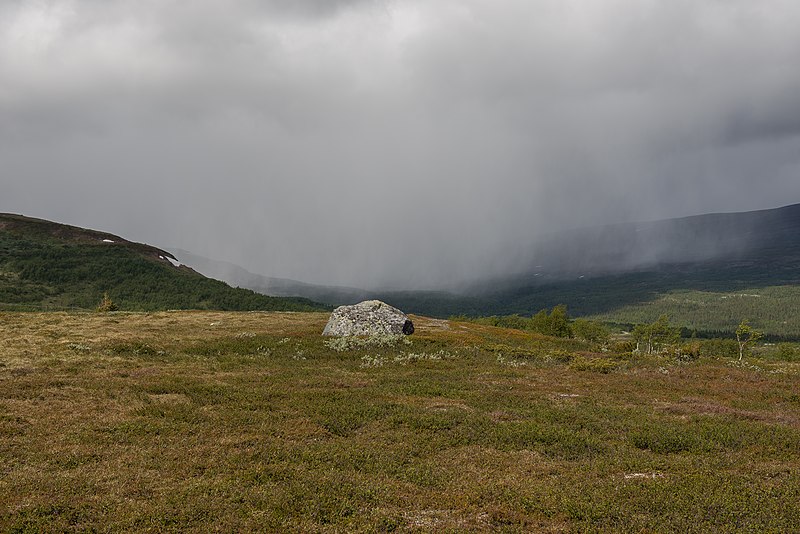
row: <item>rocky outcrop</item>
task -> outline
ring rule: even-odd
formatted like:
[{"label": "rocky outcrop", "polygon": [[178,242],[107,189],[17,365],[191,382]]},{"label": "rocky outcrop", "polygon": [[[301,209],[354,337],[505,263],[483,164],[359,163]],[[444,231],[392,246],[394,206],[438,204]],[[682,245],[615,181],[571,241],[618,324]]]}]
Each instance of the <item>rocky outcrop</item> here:
[{"label": "rocky outcrop", "polygon": [[379,300],[371,300],[348,306],[340,306],[334,310],[323,332],[322,336],[356,336],[387,335],[411,335],[414,331],[413,323],[405,313]]}]

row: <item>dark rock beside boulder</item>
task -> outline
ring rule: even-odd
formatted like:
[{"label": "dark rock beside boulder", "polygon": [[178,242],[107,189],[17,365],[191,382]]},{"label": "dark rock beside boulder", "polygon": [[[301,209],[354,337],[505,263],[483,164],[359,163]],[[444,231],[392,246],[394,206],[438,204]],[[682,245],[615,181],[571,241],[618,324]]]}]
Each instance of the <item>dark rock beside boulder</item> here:
[{"label": "dark rock beside boulder", "polygon": [[371,300],[348,306],[340,306],[334,310],[323,332],[322,336],[356,336],[387,335],[410,335],[415,331],[412,321],[401,311],[383,302],[376,300]]}]

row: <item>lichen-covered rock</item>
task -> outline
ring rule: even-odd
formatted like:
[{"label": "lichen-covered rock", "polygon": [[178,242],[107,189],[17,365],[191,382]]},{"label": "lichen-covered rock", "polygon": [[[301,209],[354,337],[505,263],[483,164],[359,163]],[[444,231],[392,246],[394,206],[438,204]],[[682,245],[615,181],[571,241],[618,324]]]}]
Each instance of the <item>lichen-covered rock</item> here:
[{"label": "lichen-covered rock", "polygon": [[400,310],[378,300],[371,300],[348,306],[340,306],[334,310],[323,332],[322,336],[368,336],[389,334],[390,335],[410,335],[415,331],[412,321]]}]

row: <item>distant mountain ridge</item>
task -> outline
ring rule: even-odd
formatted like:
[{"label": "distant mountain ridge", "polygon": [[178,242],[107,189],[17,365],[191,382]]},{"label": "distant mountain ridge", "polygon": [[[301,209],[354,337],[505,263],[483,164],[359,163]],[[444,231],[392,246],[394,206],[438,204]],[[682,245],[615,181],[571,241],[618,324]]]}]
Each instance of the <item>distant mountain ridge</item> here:
[{"label": "distant mountain ridge", "polygon": [[552,241],[543,245],[539,251],[537,266],[519,275],[483,281],[467,289],[466,293],[480,304],[470,314],[527,314],[562,303],[567,304],[573,314],[628,324],[653,321],[664,313],[677,324],[703,332],[732,332],[745,317],[772,335],[800,340],[800,203],[779,208],[738,213],[712,214],[660,221],[617,225],[566,233],[561,236],[562,248]]},{"label": "distant mountain ridge", "polygon": [[[791,267],[800,257],[800,203],[779,208],[737,213],[717,213],[646,222],[626,223],[567,231],[550,237],[531,251],[528,266],[514,274],[473,281],[452,292],[453,297],[481,296],[503,293],[527,286],[541,286],[575,279],[597,278],[632,273],[690,270],[695,267],[705,269],[738,268],[749,266],[755,261],[762,265],[768,278],[777,267]],[[333,304],[355,299],[373,297],[378,294],[443,293],[431,291],[374,291],[358,288],[321,285],[252,273],[235,264],[209,259],[176,248],[176,256],[206,275],[239,286],[274,295],[303,295]]]},{"label": "distant mountain ridge", "polygon": [[[370,298],[385,300],[407,312],[442,317],[453,315],[529,314],[565,302],[573,314],[624,322],[644,321],[662,312],[674,315],[674,320],[706,330],[728,330],[746,315],[758,323],[759,316],[779,335],[800,335],[800,291],[800,203],[779,208],[737,213],[707,214],[660,221],[621,224],[570,231],[554,235],[533,249],[517,274],[475,281],[454,291],[369,291],[355,288],[329,287],[258,275],[234,266],[176,251],[177,257],[209,276],[218,277],[236,285],[271,294],[297,294],[331,305],[349,304]],[[743,294],[761,294],[743,307],[740,300],[728,299],[727,294]]]},{"label": "distant mountain ridge", "polygon": [[206,276],[224,281],[232,286],[250,289],[267,295],[278,296],[287,296],[302,295],[313,300],[329,303],[353,303],[360,300],[364,300],[375,293],[364,289],[339,286],[329,286],[317,284],[313,284],[291,279],[267,276],[251,272],[240,266],[229,262],[216,260],[197,255],[185,250],[174,248],[173,251],[176,258],[195,269]]},{"label": "distant mountain ridge", "polygon": [[[514,274],[485,279],[466,284],[462,293],[476,295],[498,292],[530,285],[536,286],[576,279],[587,279],[631,273],[654,272],[712,267],[716,269],[741,266],[757,261],[770,271],[775,267],[786,264],[793,265],[800,253],[800,203],[778,208],[745,212],[705,214],[665,220],[618,224],[572,230],[552,235],[532,248],[523,267]],[[775,265],[763,265],[770,261]]]},{"label": "distant mountain ridge", "polygon": [[14,214],[0,213],[0,309],[30,310],[43,309],[93,309],[106,291],[121,309],[135,310],[189,309],[252,310],[319,310],[325,307],[305,298],[273,298],[250,290],[232,288],[223,282],[207,278],[176,259],[172,253],[149,245],[133,242],[112,234]]},{"label": "distant mountain ridge", "polygon": [[800,203],[775,209],[739,213],[713,214],[642,223],[622,224],[556,234],[531,251],[529,262],[521,262],[518,274],[476,281],[453,291],[368,291],[364,289],[318,285],[255,274],[232,264],[202,258],[181,250],[168,251],[111,234],[13,214],[0,214],[0,309],[92,309],[106,290],[123,309],[140,310],[176,309],[285,310],[312,310],[374,298],[386,301],[407,312],[442,317],[456,315],[531,314],[559,303],[567,304],[572,314],[626,323],[649,321],[662,312],[671,315],[676,323],[707,331],[728,331],[744,317],[778,335],[800,338]]},{"label": "distant mountain ridge", "polygon": [[535,249],[534,254],[543,270],[571,274],[587,271],[601,274],[619,272],[669,264],[683,264],[742,259],[774,249],[793,249],[800,246],[800,203],[779,208],[735,213],[714,213],[648,222],[626,223],[569,231],[555,236]]}]

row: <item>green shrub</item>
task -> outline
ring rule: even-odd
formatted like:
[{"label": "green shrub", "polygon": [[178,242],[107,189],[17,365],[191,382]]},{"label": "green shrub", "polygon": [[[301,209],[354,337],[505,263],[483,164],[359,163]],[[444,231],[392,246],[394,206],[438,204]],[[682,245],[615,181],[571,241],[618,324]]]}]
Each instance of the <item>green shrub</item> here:
[{"label": "green shrub", "polygon": [[614,361],[608,358],[588,358],[581,356],[575,356],[569,364],[570,369],[595,372],[606,374],[614,370],[618,364]]},{"label": "green shrub", "polygon": [[669,454],[695,450],[698,446],[698,437],[692,433],[664,425],[666,426],[656,429],[648,429],[635,432],[630,436],[631,442],[637,449],[648,450],[658,454]]},{"label": "green shrub", "polygon": [[626,353],[633,352],[636,348],[636,344],[631,341],[617,341],[613,343],[609,348],[611,352],[620,353]]},{"label": "green shrub", "polygon": [[775,348],[768,353],[768,357],[783,361],[793,362],[800,361],[800,347],[794,344],[788,343],[779,343]]},{"label": "green shrub", "polygon": [[117,304],[113,302],[108,293],[109,292],[104,292],[103,297],[97,307],[97,311],[103,313],[111,312],[118,310]]},{"label": "green shrub", "polygon": [[541,310],[530,319],[529,330],[543,334],[558,337],[572,337],[572,331],[566,305],[560,304],[553,307],[549,315],[546,310]]},{"label": "green shrub", "polygon": [[576,319],[571,323],[572,331],[575,337],[586,340],[586,341],[603,343],[607,341],[610,335],[610,332],[606,326],[601,323],[584,319]]},{"label": "green shrub", "polygon": [[406,335],[379,334],[368,336],[346,336],[332,337],[324,342],[325,346],[337,352],[343,352],[371,348],[376,348],[393,347],[401,344],[407,346],[413,343]]},{"label": "green shrub", "polygon": [[532,349],[501,344],[493,344],[486,347],[488,351],[504,358],[515,358],[536,359],[539,355],[539,351]]},{"label": "green shrub", "polygon": [[731,339],[716,339],[701,340],[699,354],[703,357],[716,357],[729,358],[738,357],[738,346],[735,340]]},{"label": "green shrub", "polygon": [[691,340],[693,341],[681,344],[677,352],[679,359],[685,361],[692,361],[696,360],[700,357],[701,351],[701,343],[696,340]]},{"label": "green shrub", "polygon": [[556,350],[548,353],[548,357],[553,360],[562,363],[568,363],[572,361],[576,356],[572,353],[567,351],[561,350]]}]

